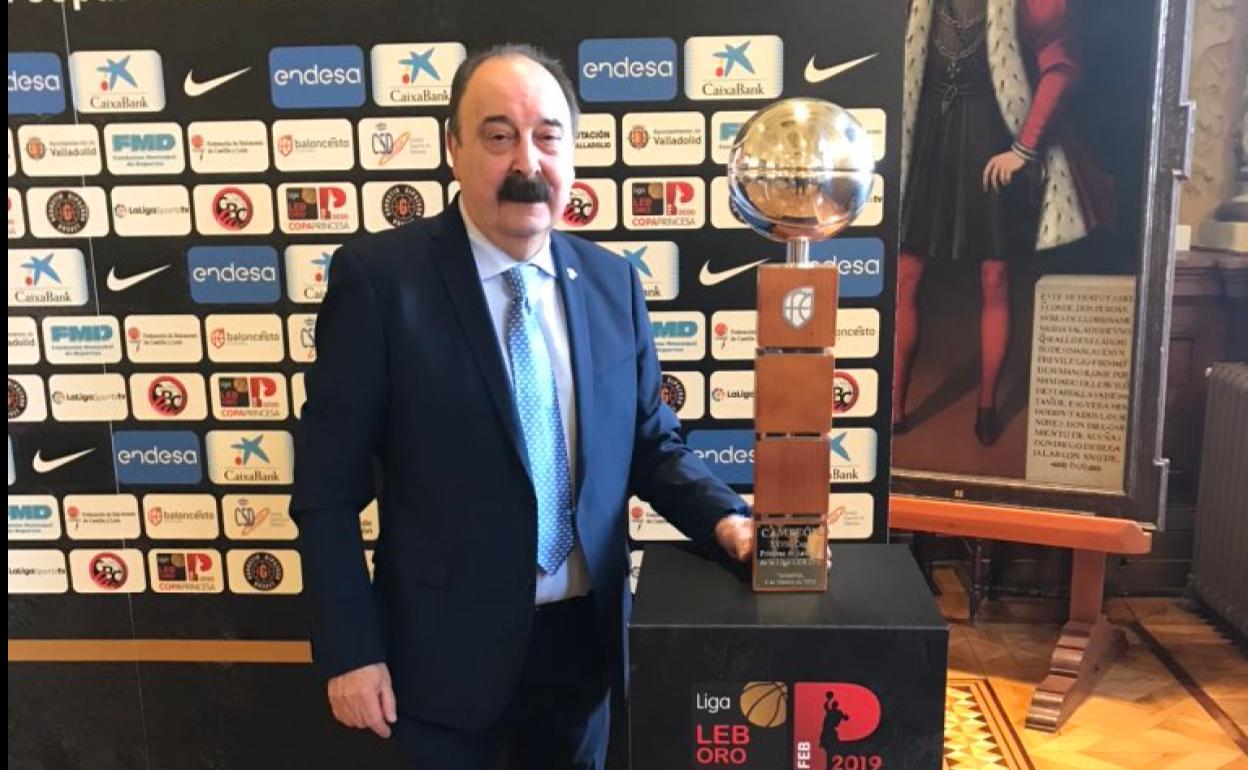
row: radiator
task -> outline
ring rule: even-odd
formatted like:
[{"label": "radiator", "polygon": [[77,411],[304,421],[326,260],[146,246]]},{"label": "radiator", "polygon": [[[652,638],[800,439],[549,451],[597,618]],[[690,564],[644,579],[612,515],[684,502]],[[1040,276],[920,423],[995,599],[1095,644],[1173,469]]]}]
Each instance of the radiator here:
[{"label": "radiator", "polygon": [[1215,363],[1209,379],[1196,516],[1194,551],[1189,587],[1192,594],[1241,633],[1248,636],[1248,364]]}]

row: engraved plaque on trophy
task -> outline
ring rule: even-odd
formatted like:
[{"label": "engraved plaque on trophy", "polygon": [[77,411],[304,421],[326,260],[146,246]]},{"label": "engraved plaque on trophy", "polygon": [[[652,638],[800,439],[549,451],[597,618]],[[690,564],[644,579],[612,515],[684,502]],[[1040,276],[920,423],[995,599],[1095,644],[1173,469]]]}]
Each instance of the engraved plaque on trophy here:
[{"label": "engraved plaque on trophy", "polygon": [[832,353],[836,338],[837,266],[809,262],[809,243],[833,236],[851,222],[868,200],[874,171],[873,147],[868,134],[845,109],[824,101],[803,98],[778,101],[755,114],[742,126],[729,155],[728,172],[730,203],[743,221],[765,237],[787,244],[787,264],[759,268],[756,374],[755,379],[755,474],[753,584],[755,591],[826,591],[828,570],[827,519],[830,479],[828,435],[833,409],[834,365]]}]

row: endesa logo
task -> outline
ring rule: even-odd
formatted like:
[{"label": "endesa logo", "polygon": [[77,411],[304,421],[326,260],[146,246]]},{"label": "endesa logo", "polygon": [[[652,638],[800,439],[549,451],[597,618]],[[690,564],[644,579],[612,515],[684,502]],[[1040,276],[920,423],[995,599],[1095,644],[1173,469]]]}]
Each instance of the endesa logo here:
[{"label": "endesa logo", "polygon": [[197,484],[202,480],[201,450],[197,435],[190,431],[116,431],[113,436],[113,448],[117,479],[122,484],[141,484],[164,485]]},{"label": "endesa logo", "polygon": [[726,483],[747,484],[752,483],[753,477],[754,449],[754,432],[747,430],[696,430],[689,433],[687,443],[696,455],[703,460],[720,479]]},{"label": "endesa logo", "polygon": [[877,238],[838,238],[811,244],[811,261],[835,263],[839,276],[839,296],[854,298],[879,296],[883,289],[883,267],[884,245],[882,240]]},{"label": "endesa logo", "polygon": [[8,115],[51,115],[63,112],[66,106],[63,71],[59,57],[52,53],[44,52],[8,53]]},{"label": "endesa logo", "polygon": [[669,38],[615,38],[611,39],[588,39],[581,42],[578,48],[578,78],[581,98],[588,102],[620,102],[669,101],[676,97],[677,87],[675,41]]},{"label": "endesa logo", "polygon": [[272,48],[269,54],[271,97],[274,105],[281,109],[298,109],[344,107],[359,107],[365,103],[364,61],[363,52],[358,46],[345,45],[341,46],[305,46]]},{"label": "endesa logo", "polygon": [[187,272],[192,300],[202,304],[273,303],[280,298],[278,255],[274,248],[266,246],[247,246],[243,247],[191,247],[187,254],[188,268]]}]

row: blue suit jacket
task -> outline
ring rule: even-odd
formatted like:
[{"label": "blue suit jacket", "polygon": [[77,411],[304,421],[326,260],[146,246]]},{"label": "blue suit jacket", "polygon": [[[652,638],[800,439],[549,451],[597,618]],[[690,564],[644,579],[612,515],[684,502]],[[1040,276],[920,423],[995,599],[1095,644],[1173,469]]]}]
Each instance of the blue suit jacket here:
[{"label": "blue suit jacket", "polygon": [[[521,672],[534,610],[537,510],[509,380],[457,204],[434,219],[351,241],[334,255],[327,294],[317,319],[317,361],[307,375],[307,397],[298,431],[292,515],[299,526],[305,589],[311,605],[314,658],[329,677],[381,660],[389,664],[400,713],[466,730],[487,726],[503,712]],[[617,686],[625,682],[629,563],[626,506],[630,492],[641,496],[694,540],[710,546],[716,521],[731,512],[746,513],[745,504],[684,445],[674,413],[660,401],[660,373],[641,284],[628,263],[592,243],[554,232],[551,245],[566,313],[576,394],[577,438],[576,521]],[[373,584],[369,585],[357,514],[375,495],[381,505]]]}]

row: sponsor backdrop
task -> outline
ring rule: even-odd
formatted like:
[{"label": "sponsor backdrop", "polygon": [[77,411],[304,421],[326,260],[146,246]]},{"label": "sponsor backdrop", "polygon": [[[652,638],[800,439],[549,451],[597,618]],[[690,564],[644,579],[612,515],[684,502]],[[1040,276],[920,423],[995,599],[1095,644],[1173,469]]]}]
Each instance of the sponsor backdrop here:
[{"label": "sponsor backdrop", "polygon": [[[352,237],[433,216],[449,205],[456,190],[443,137],[451,77],[468,52],[511,39],[538,43],[566,63],[584,110],[577,138],[578,179],[560,227],[599,242],[637,268],[648,296],[667,400],[683,419],[690,444],[728,482],[748,495],[751,475],[756,266],[783,257],[783,247],[746,230],[728,204],[724,165],[736,129],[753,111],[778,98],[813,95],[850,107],[875,139],[878,170],[870,204],[840,238],[814,247],[814,258],[838,263],[841,279],[835,424],[830,435],[832,538],[878,543],[887,539],[888,444],[904,8],[847,2],[725,6],[707,2],[606,4],[585,17],[579,4],[533,13],[524,5],[499,4],[483,14],[452,3],[136,0],[54,3],[10,0],[8,57],[9,631],[10,639],[305,639],[301,571],[288,506],[305,368],[315,360],[315,320],[338,245]],[[248,688],[303,694],[289,709],[323,718],[318,687],[263,667],[222,675],[222,710],[252,724],[269,723],[287,699],[263,706]],[[146,719],[179,720],[162,707],[182,698],[140,665],[101,669],[91,699],[126,702],[123,718],[138,717],[131,687],[147,688]],[[50,698],[54,690],[19,685],[73,677],[53,664],[10,668],[10,699]],[[638,499],[628,513],[636,547],[681,536]],[[287,750],[354,757],[362,744],[334,736],[334,747],[306,745],[292,723]],[[76,752],[112,740],[87,719]],[[375,504],[360,514],[367,544],[379,535]],[[177,724],[181,751],[212,742]],[[110,751],[92,767],[142,765]],[[148,729],[143,751],[160,752],[163,739]],[[162,676],[209,679],[176,666]],[[48,699],[45,718],[65,714]],[[37,740],[28,755],[51,756]]]}]

